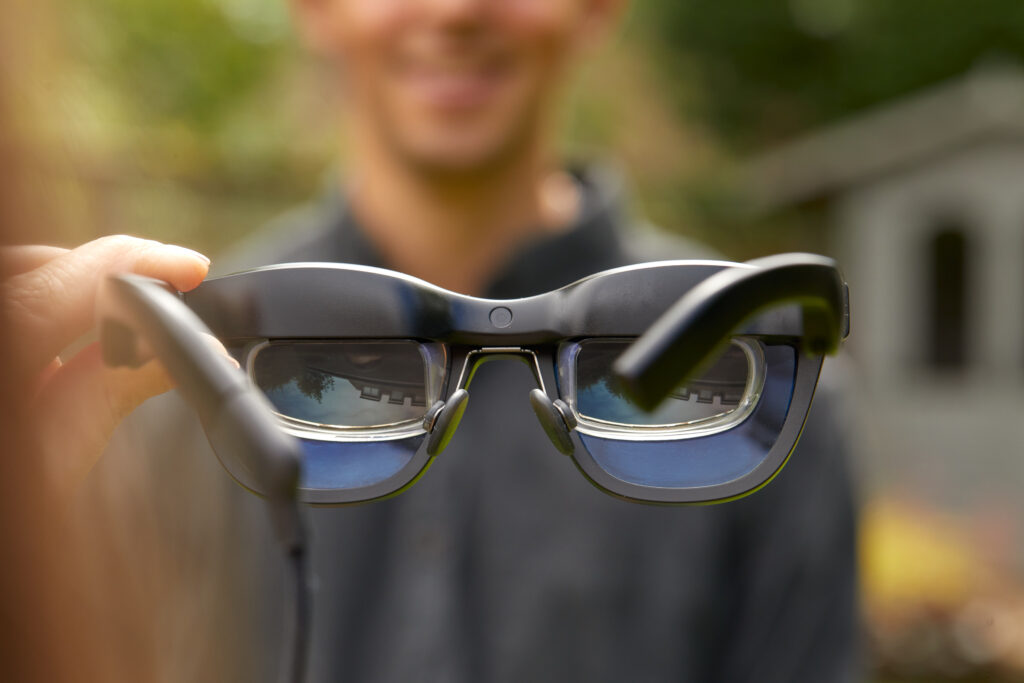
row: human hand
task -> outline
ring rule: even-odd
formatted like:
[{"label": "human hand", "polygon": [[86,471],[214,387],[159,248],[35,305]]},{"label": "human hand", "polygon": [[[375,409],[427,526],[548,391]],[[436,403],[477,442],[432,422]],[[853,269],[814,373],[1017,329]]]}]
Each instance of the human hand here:
[{"label": "human hand", "polygon": [[98,239],[71,250],[45,246],[21,246],[0,248],[0,293],[13,377],[13,394],[23,398],[24,415],[44,463],[49,485],[65,491],[73,487],[97,461],[118,423],[146,399],[171,389],[173,384],[161,365],[155,359],[136,369],[105,367],[98,343],[90,344],[69,359],[57,355],[91,329],[94,323],[96,294],[100,283],[111,272],[133,272],[166,281],[182,292],[198,286],[208,272],[209,260],[199,253],[180,247],[124,236],[112,236]]}]

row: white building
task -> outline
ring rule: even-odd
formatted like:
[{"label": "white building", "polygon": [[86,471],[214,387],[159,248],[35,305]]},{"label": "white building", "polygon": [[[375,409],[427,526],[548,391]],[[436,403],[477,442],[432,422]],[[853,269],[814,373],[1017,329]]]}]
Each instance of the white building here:
[{"label": "white building", "polygon": [[907,484],[954,505],[1024,501],[1024,72],[1004,66],[980,69],[957,80],[889,104],[762,156],[746,168],[746,184],[764,211],[779,211],[813,202],[827,205],[830,238],[851,287],[852,334],[848,347],[858,374],[857,422],[862,454],[879,484]]}]

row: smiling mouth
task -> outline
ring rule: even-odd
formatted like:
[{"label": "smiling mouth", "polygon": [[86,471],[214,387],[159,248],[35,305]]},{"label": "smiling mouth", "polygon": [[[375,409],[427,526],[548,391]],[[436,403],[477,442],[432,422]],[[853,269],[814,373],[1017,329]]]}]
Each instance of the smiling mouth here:
[{"label": "smiling mouth", "polygon": [[402,79],[415,98],[430,108],[455,111],[472,109],[487,104],[512,72],[508,61],[494,59],[482,64],[464,64],[460,63],[444,64],[412,64],[403,69]]}]

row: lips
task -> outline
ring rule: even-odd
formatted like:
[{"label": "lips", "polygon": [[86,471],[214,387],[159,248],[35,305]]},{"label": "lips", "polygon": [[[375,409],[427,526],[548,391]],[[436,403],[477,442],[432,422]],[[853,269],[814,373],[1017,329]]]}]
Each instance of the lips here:
[{"label": "lips", "polygon": [[502,84],[508,80],[510,70],[506,64],[497,60],[490,60],[486,63],[448,62],[438,64],[424,63],[413,64],[404,69],[401,80],[413,99],[432,109],[456,111],[474,109],[486,105],[493,100]]}]

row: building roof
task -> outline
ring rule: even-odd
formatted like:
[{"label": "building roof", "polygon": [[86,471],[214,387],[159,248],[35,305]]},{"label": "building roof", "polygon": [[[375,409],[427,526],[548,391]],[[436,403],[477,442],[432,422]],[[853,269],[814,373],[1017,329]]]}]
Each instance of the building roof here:
[{"label": "building roof", "polygon": [[741,184],[761,210],[768,210],[820,198],[882,174],[924,163],[944,153],[989,139],[1024,139],[1024,71],[1014,65],[1000,64],[976,68],[963,76],[890,103],[803,137],[754,159],[743,167]]}]

